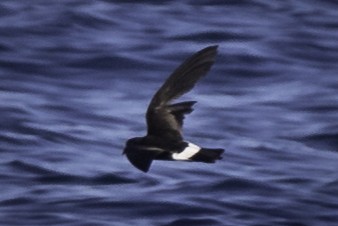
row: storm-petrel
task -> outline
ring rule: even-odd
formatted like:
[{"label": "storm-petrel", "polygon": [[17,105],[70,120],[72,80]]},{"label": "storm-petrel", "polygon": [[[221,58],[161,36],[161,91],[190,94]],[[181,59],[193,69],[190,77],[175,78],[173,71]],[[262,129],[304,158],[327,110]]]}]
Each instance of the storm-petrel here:
[{"label": "storm-petrel", "polygon": [[193,106],[197,101],[189,101],[171,104],[171,101],[179,97],[193,88],[196,82],[208,72],[214,62],[218,46],[210,46],[199,51],[183,62],[169,77],[156,93],[149,104],[146,115],[146,119],[148,128],[146,136],[129,139],[123,152],[134,166],[140,170],[146,172],[148,171],[153,160],[191,161],[196,162],[213,163],[220,158],[225,149],[220,149],[202,148],[189,142],[183,140],[182,131],[182,127],[185,114],[190,114],[193,110]]}]

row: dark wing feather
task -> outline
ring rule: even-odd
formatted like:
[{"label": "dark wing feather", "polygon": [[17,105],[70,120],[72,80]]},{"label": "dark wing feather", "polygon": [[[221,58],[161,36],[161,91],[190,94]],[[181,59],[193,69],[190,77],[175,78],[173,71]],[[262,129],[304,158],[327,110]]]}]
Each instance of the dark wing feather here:
[{"label": "dark wing feather", "polygon": [[214,62],[218,46],[209,46],[196,53],[181,64],[169,77],[156,93],[152,99],[148,108],[146,116],[148,127],[148,135],[162,137],[167,139],[182,140],[181,127],[183,122],[184,114],[191,113],[193,102],[185,102],[177,104],[169,105],[170,101],[179,97],[193,88],[196,82],[208,72]]},{"label": "dark wing feather", "polygon": [[186,101],[188,102],[183,102],[170,105],[167,106],[169,110],[169,111],[175,118],[181,128],[182,128],[183,124],[183,121],[185,117],[185,114],[190,114],[193,110],[193,105],[197,102],[195,101]]},{"label": "dark wing feather", "polygon": [[143,152],[139,150],[130,148],[126,148],[125,151],[127,157],[131,164],[137,168],[138,169],[144,172],[148,172],[149,169],[153,160],[153,156],[152,153],[147,152]]},{"label": "dark wing feather", "polygon": [[164,150],[159,148],[153,147],[144,146],[132,145],[131,146],[127,145],[127,146],[124,150],[124,155],[125,153],[128,159],[135,167],[144,172],[147,172],[149,169],[153,160],[154,159],[162,153],[164,152]]}]

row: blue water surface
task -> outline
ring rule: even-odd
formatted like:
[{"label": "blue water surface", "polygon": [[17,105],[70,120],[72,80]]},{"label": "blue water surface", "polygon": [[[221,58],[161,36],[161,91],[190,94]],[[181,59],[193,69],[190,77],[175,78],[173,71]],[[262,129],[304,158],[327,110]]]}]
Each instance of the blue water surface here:
[{"label": "blue water surface", "polygon": [[[0,6],[0,225],[146,225],[181,226],[192,225],[257,226],[338,226],[338,2],[330,0],[268,1],[264,0],[240,1],[193,0],[175,1],[150,1],[66,0],[56,1],[34,0],[30,1],[2,0]],[[125,141],[133,136],[143,136],[146,131],[144,114],[151,97],[166,78],[184,59],[196,51],[212,44],[219,44],[219,54],[211,71],[183,100],[198,100],[195,111],[185,119],[184,132],[186,139],[202,146],[226,149],[224,159],[214,164],[163,162],[154,162],[149,173],[145,174],[134,168],[122,154]]]}]

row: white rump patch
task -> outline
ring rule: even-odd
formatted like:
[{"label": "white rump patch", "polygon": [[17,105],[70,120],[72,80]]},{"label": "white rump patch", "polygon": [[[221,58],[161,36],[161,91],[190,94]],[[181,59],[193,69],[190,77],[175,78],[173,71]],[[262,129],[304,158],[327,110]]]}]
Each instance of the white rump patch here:
[{"label": "white rump patch", "polygon": [[198,152],[198,151],[202,149],[198,146],[194,144],[190,143],[188,143],[188,145],[182,152],[178,153],[174,153],[172,154],[172,158],[175,160],[188,160]]}]

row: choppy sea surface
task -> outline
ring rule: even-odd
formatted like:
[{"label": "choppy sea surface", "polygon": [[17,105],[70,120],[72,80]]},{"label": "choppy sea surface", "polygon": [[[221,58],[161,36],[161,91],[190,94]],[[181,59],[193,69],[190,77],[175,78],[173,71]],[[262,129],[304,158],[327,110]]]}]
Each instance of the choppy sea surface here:
[{"label": "choppy sea surface", "polygon": [[[69,0],[53,1],[35,0],[29,1],[1,0],[0,8],[0,225],[153,225],[174,226],[185,225],[266,226],[338,226],[338,2],[331,0],[269,1],[265,0],[235,1],[198,0],[170,1],[147,1]],[[183,100],[198,100],[194,113],[186,117],[184,133],[187,140],[206,147],[223,147],[226,151],[223,159],[215,164],[164,162],[154,162],[149,173],[145,174],[134,168],[122,154],[124,143],[128,138],[145,135],[146,129],[144,114],[151,97],[166,78],[184,59],[200,49],[213,44],[219,44],[219,54],[211,71]]]}]

